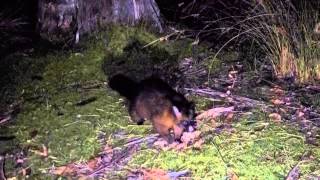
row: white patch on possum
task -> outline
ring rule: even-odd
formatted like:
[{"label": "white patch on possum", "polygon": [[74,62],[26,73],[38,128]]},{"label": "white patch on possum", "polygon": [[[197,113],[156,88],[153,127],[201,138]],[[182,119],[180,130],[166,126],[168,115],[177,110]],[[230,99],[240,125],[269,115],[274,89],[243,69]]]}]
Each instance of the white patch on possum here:
[{"label": "white patch on possum", "polygon": [[178,119],[181,119],[182,118],[182,114],[178,109],[176,106],[173,106],[172,108],[175,115]]}]

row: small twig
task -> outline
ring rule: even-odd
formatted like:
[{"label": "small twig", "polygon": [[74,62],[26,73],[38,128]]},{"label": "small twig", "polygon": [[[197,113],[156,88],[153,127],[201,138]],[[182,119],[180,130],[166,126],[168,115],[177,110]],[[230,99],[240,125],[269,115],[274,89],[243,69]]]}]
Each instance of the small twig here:
[{"label": "small twig", "polygon": [[[248,106],[260,106],[264,107],[267,105],[264,102],[252,99],[249,98],[236,95],[229,95],[225,93],[217,91],[210,89],[200,89],[184,88],[185,90],[190,91],[201,94],[203,94],[211,96],[218,96],[224,98],[230,97],[234,101],[236,101],[244,103],[246,102]],[[226,100],[230,102],[230,100],[226,99]]]},{"label": "small twig", "polygon": [[212,96],[216,96],[223,97],[223,98],[228,96],[226,93],[215,91],[207,89],[198,89],[188,88],[184,88],[185,90],[194,92],[200,94],[204,94]]},{"label": "small twig", "polygon": [[66,123],[68,124],[63,125],[63,127],[67,127],[74,124],[81,124],[79,123],[87,124],[91,124],[91,122],[87,121],[78,120],[70,123]]},{"label": "small twig", "polygon": [[300,172],[299,165],[303,162],[305,157],[305,156],[309,153],[305,152],[304,153],[300,158],[299,162],[291,169],[285,179],[286,180],[298,180],[300,176]]},{"label": "small twig", "polygon": [[260,79],[265,82],[274,86],[279,86],[279,85],[275,83],[265,79],[265,78]]},{"label": "small twig", "polygon": [[83,83],[77,82],[70,83],[62,87],[61,87],[58,89],[59,91],[69,89],[77,89],[84,90],[99,89],[105,86],[106,82],[102,81],[88,81]]},{"label": "small twig", "polygon": [[124,147],[132,146],[133,145],[142,143],[148,141],[146,142],[156,141],[156,139],[157,139],[159,135],[157,134],[154,134],[150,135],[146,137],[134,139],[135,140],[131,141],[124,145]]},{"label": "small twig", "polygon": [[311,119],[306,119],[306,121],[310,121],[312,124],[313,122],[312,121],[320,121],[320,118],[313,118]]},{"label": "small twig", "polygon": [[123,159],[131,155],[130,151],[131,152],[136,149],[137,145],[146,141],[150,142],[148,140],[155,141],[159,135],[157,134],[153,134],[143,138],[136,138],[124,145],[125,149],[120,152],[117,156],[117,158],[114,154],[114,157],[112,161],[110,163],[104,164],[99,168],[95,170],[88,175],[88,177],[93,177],[100,173],[105,171],[107,169],[112,167],[116,165]]},{"label": "small twig", "polygon": [[212,143],[216,148],[219,155],[222,161],[224,162],[226,168],[227,166],[228,168],[229,163],[226,161],[219,148],[215,141],[212,142]]},{"label": "small twig", "polygon": [[142,49],[146,48],[158,42],[165,41],[163,40],[167,40],[172,36],[177,34],[181,34],[184,32],[182,31],[176,31],[172,33],[165,36],[159,38],[143,46]]},{"label": "small twig", "polygon": [[0,125],[5,123],[9,121],[9,119],[10,121],[12,117],[9,115],[8,116],[2,117],[0,117]]},{"label": "small twig", "polygon": [[78,106],[83,106],[87,104],[91,103],[97,100],[97,97],[90,97],[88,98],[87,98],[83,100],[81,100],[74,105]]},{"label": "small twig", "polygon": [[91,114],[85,115],[79,114],[75,117],[79,118],[84,117],[100,117],[100,115],[94,115],[96,114],[89,115]]},{"label": "small twig", "polygon": [[1,155],[0,156],[0,180],[6,180],[4,169],[4,167],[5,157]]},{"label": "small twig", "polygon": [[119,153],[120,155],[118,157],[114,158],[113,159],[110,163],[104,164],[99,168],[90,173],[87,177],[93,177],[107,169],[116,164],[119,163],[120,160],[130,155],[131,154],[130,152],[135,149],[136,146],[130,146],[128,147]]}]

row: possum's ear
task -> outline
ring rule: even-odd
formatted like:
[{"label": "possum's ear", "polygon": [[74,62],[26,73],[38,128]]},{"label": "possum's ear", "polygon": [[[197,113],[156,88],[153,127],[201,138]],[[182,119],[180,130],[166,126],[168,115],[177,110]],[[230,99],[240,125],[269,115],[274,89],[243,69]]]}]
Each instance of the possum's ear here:
[{"label": "possum's ear", "polygon": [[176,117],[179,119],[182,117],[182,114],[176,106],[173,106],[172,109]]}]

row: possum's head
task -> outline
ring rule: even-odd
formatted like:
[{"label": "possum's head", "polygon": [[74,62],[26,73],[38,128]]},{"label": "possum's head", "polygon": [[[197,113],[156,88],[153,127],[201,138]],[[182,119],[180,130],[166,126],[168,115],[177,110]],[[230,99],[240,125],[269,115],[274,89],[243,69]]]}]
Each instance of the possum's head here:
[{"label": "possum's head", "polygon": [[[174,113],[176,117],[178,122],[177,127],[181,128],[184,131],[189,132],[193,132],[196,128],[196,121],[194,119],[195,114],[194,109],[194,104],[192,103],[190,103],[190,107],[188,108],[188,112],[183,113],[179,111],[179,109],[175,106],[172,107]],[[187,115],[188,113],[189,117],[185,115]]]}]

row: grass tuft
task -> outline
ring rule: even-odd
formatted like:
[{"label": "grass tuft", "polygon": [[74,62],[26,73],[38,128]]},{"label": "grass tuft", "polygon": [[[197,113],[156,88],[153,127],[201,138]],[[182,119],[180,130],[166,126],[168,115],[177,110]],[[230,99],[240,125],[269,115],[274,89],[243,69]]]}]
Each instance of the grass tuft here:
[{"label": "grass tuft", "polygon": [[242,23],[238,24],[241,31],[248,31],[246,38],[250,41],[255,41],[262,52],[266,54],[272,65],[276,76],[283,78],[290,78],[299,83],[313,82],[319,80],[320,45],[319,40],[315,38],[316,35],[314,31],[316,24],[319,20],[320,15],[318,9],[314,7],[320,7],[319,2],[291,1],[262,1],[254,6],[254,8],[249,10],[248,16]]}]

